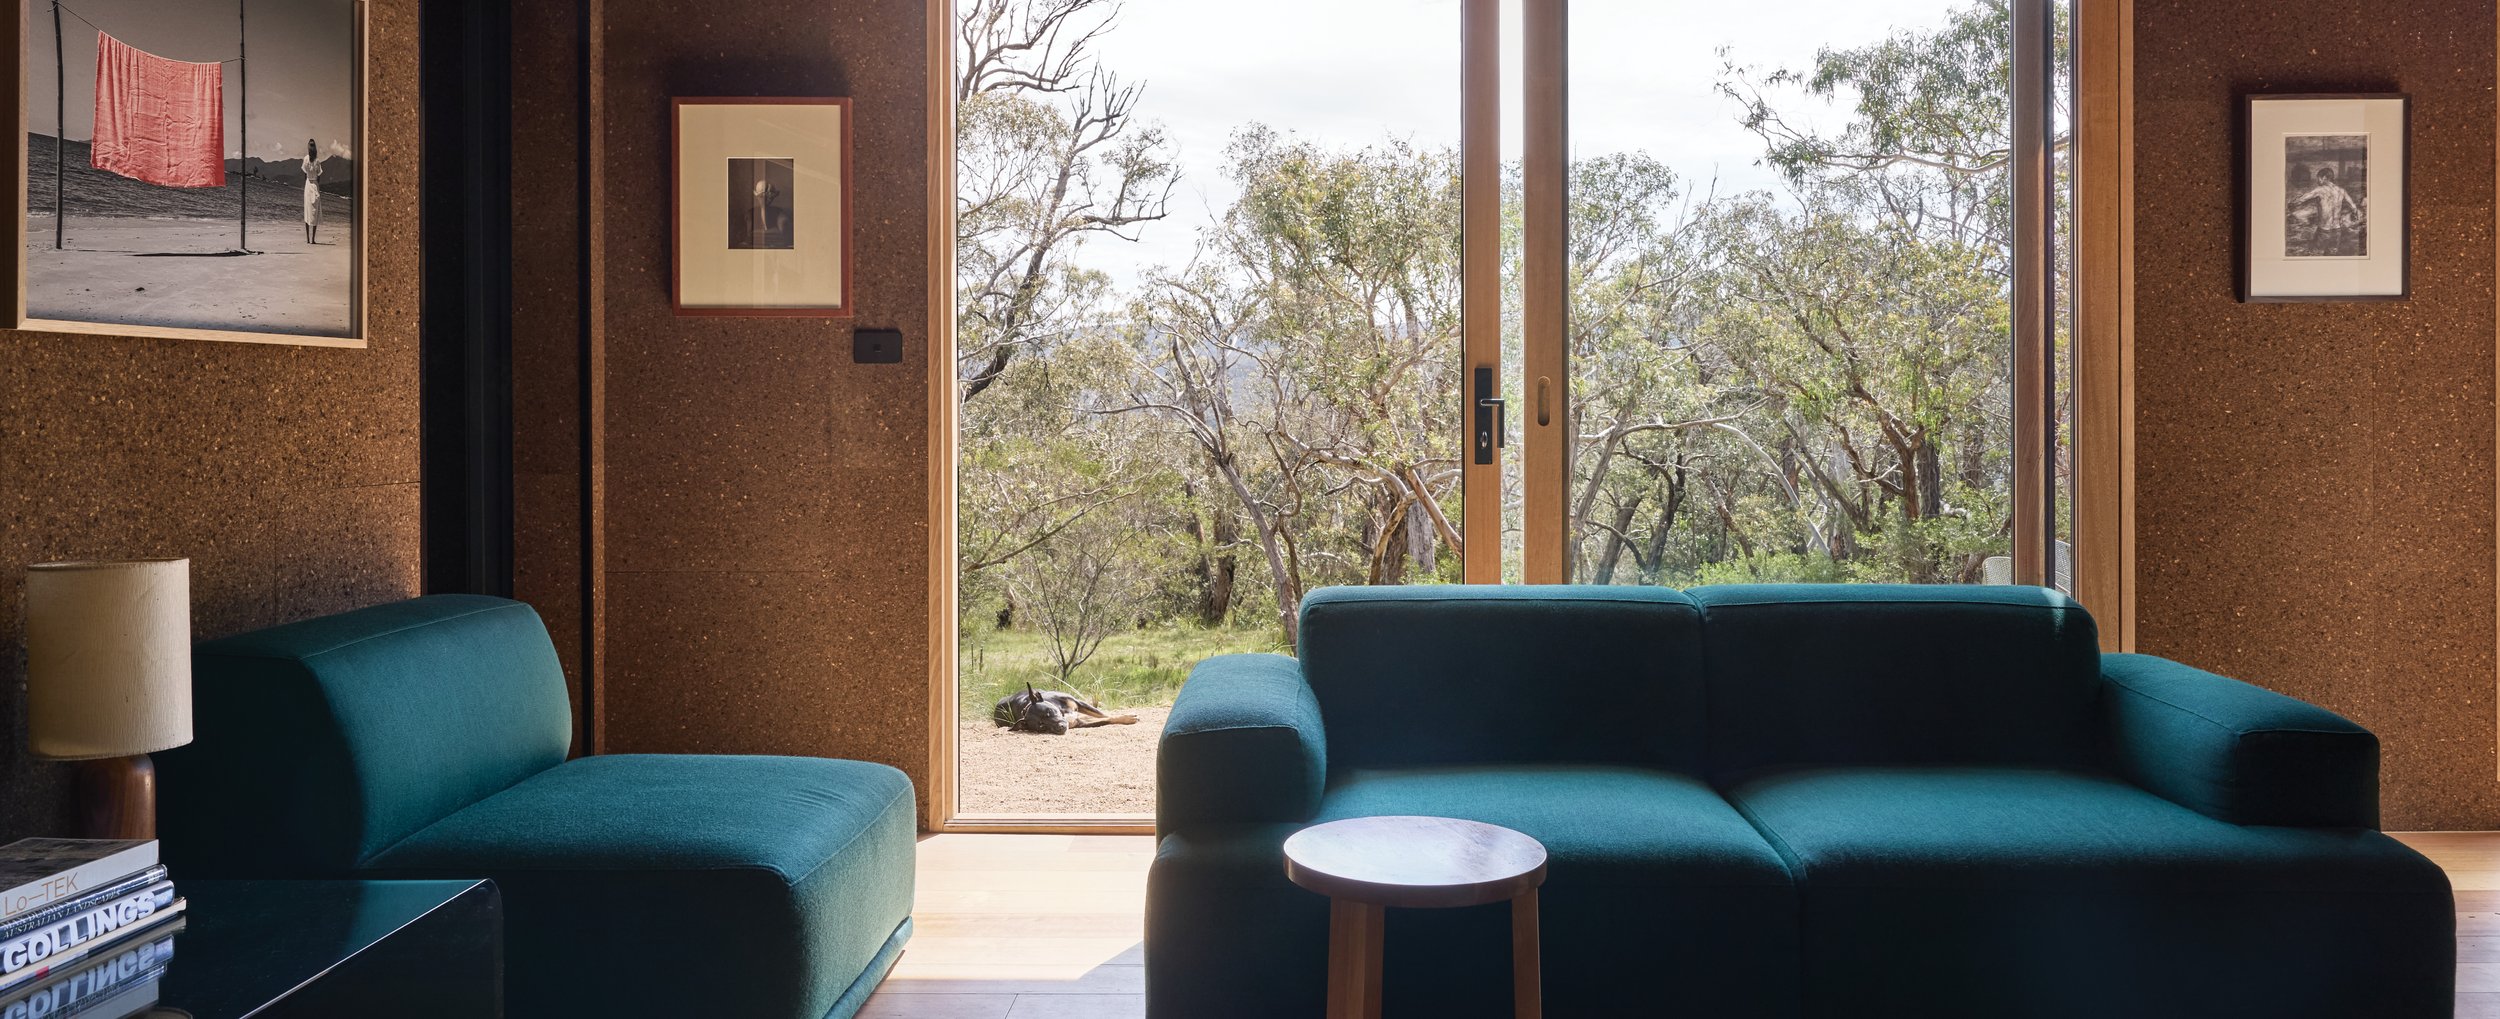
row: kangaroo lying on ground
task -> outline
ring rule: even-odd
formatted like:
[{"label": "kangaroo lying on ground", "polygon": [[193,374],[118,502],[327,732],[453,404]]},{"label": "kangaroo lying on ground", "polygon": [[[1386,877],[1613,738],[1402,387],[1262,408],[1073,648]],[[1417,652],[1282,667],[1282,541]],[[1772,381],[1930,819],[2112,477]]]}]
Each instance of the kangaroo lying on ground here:
[{"label": "kangaroo lying on ground", "polygon": [[[1017,731],[1057,735],[1066,734],[1071,727],[1082,728],[1116,724],[1134,724],[1139,721],[1135,715],[1113,716],[1080,698],[1061,692],[1037,692],[1028,682],[1023,692],[1011,694],[999,700],[992,711],[995,725]],[[1091,720],[1070,722],[1075,715],[1089,716]]]}]

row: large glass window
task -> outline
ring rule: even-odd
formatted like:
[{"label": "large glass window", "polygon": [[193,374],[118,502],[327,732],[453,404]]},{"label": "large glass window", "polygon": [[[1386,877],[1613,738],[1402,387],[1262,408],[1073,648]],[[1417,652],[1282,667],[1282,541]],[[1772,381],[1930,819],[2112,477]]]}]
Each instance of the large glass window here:
[{"label": "large glass window", "polygon": [[[1300,598],[1320,586],[1547,580],[1676,586],[1755,581],[2001,583],[2068,576],[2069,96],[2063,14],[2039,0],[1800,0],[1743,6],[1610,0],[1279,0],[1251,14],[1176,0],[959,0],[956,20],[957,816],[972,819],[1145,819],[1152,807],[1155,738],[1190,667],[1218,653],[1293,650]],[[2022,103],[2035,101],[2045,130],[2017,128]]]},{"label": "large glass window", "polygon": [[1690,585],[1756,581],[2011,582],[2015,505],[2014,382],[2013,19],[2005,0],[1898,0],[1709,5],[1580,0],[1570,6],[1569,320],[1566,332],[1573,395],[1568,502],[1570,577],[1587,583]]}]

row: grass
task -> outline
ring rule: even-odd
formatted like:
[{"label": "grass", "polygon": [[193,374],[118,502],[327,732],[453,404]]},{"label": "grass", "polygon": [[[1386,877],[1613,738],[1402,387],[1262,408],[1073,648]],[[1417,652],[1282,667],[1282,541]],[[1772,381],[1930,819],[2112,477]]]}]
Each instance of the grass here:
[{"label": "grass", "polygon": [[1277,652],[1283,649],[1281,633],[1271,629],[1234,629],[1162,626],[1113,635],[1063,686],[1057,682],[1050,642],[1046,634],[1031,631],[986,629],[962,634],[959,645],[959,710],[966,719],[986,719],[998,699],[1031,683],[1037,689],[1063,689],[1109,709],[1169,706],[1195,664],[1216,655],[1246,652]]}]

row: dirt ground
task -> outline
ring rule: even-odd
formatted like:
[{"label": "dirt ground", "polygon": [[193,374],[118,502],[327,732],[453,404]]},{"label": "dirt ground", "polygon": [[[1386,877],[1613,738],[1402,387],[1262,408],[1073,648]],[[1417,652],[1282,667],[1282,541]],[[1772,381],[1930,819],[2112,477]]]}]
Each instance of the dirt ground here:
[{"label": "dirt ground", "polygon": [[317,245],[307,246],[300,221],[251,223],[251,244],[258,255],[223,257],[215,255],[237,245],[237,223],[73,216],[68,227],[68,250],[55,250],[50,216],[30,216],[27,237],[27,312],[30,317],[125,324],[338,336],[350,332],[348,299],[353,241],[344,215],[327,216]]},{"label": "dirt ground", "polygon": [[1150,815],[1154,808],[1155,750],[1170,708],[1127,709],[1139,718],[1138,724],[1075,729],[1062,736],[1023,733],[997,727],[985,716],[965,720],[959,725],[958,809],[965,814],[1001,814]]}]

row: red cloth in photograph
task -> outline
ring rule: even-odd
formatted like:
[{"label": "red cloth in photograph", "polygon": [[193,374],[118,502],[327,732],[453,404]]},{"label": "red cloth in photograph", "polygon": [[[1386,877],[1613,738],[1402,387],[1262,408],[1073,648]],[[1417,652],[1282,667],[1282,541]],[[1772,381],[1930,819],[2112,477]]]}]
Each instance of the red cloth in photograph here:
[{"label": "red cloth in photograph", "polygon": [[90,163],[97,168],[156,185],[179,187],[217,187],[226,184],[223,136],[222,64],[173,61],[129,46],[99,31],[94,128]]}]

